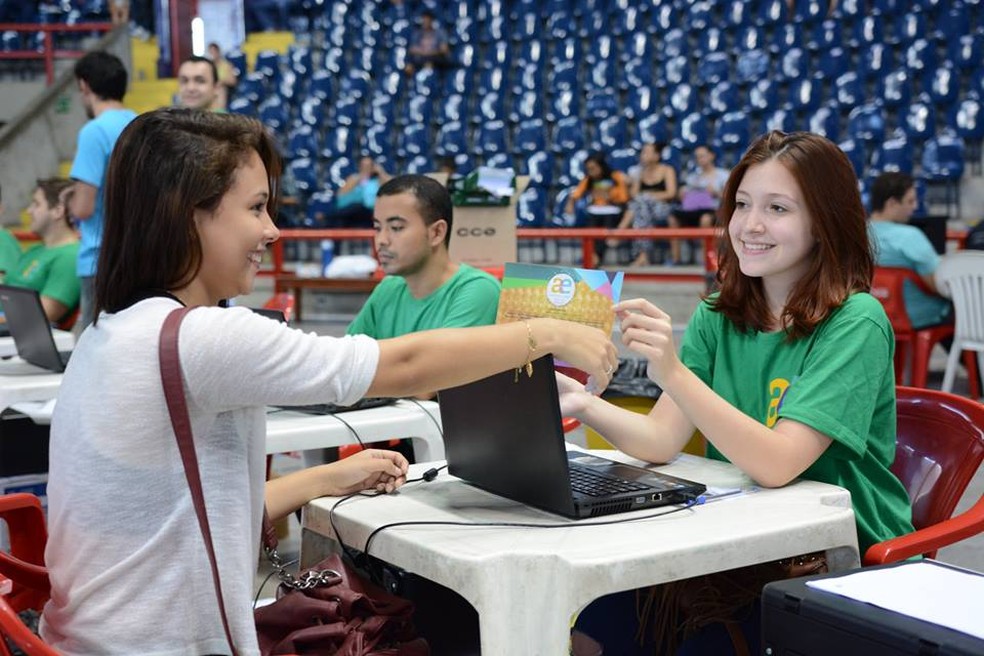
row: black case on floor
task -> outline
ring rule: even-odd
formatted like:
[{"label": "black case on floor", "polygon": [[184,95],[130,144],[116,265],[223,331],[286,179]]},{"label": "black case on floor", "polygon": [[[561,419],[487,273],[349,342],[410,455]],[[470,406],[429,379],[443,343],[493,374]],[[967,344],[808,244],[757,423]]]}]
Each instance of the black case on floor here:
[{"label": "black case on floor", "polygon": [[[762,599],[762,639],[763,653],[769,656],[866,656],[900,655],[984,656],[984,640],[950,629],[838,595],[807,587],[807,581],[846,575],[845,571],[836,573],[773,582],[764,587]],[[883,567],[904,567],[909,563],[900,563]]]}]

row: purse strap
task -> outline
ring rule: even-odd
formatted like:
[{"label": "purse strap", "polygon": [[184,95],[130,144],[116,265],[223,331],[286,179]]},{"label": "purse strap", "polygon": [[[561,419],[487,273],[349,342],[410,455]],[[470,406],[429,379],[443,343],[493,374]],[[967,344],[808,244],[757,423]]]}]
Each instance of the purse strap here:
[{"label": "purse strap", "polygon": [[212,577],[225,635],[233,655],[237,654],[232,637],[224,602],[213,542],[206,511],[198,461],[194,446],[190,420],[183,386],[178,344],[180,324],[193,307],[182,307],[174,310],[167,316],[162,327],[159,342],[159,354],[161,378],[170,417],[200,528],[210,562]]}]

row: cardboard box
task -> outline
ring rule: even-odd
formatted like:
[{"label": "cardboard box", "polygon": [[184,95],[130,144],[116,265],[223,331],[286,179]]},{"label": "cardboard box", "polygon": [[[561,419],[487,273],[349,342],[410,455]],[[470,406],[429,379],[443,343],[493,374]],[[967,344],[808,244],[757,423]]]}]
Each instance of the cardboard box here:
[{"label": "cardboard box", "polygon": [[[455,207],[450,244],[450,257],[453,261],[466,263],[476,267],[501,267],[507,262],[515,262],[517,258],[516,227],[516,208],[520,194],[524,191],[528,183],[528,176],[516,176],[516,188],[508,206],[496,207]],[[431,175],[445,184],[446,176]]]},{"label": "cardboard box", "polygon": [[[47,507],[46,487],[48,477],[46,473],[30,475],[6,477],[0,478],[0,495],[19,493],[29,493],[39,497],[42,507],[46,513]],[[10,548],[7,526],[5,522],[0,521],[0,551],[8,552]]]}]

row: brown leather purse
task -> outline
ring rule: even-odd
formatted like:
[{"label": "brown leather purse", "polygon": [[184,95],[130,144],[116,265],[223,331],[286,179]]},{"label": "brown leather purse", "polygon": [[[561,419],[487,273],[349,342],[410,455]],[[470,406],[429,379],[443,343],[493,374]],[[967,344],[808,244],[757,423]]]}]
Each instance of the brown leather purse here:
[{"label": "brown leather purse", "polygon": [[[254,614],[261,654],[322,654],[342,656],[429,656],[430,651],[426,641],[414,638],[412,603],[364,580],[335,554],[298,576],[289,573],[277,551],[276,533],[264,512],[263,540],[265,553],[278,570],[281,581],[275,602],[256,610]],[[229,628],[203,495],[199,470],[183,386],[178,348],[178,335],[181,322],[192,308],[178,308],[169,314],[162,327],[159,348],[161,377],[170,416],[210,563],[216,596],[230,652],[235,656],[237,652]]]}]

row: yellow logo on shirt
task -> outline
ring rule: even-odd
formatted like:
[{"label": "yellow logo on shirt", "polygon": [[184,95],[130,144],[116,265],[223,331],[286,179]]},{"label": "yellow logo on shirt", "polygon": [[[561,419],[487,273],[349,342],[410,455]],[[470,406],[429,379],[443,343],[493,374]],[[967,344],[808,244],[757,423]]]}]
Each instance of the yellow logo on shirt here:
[{"label": "yellow logo on shirt", "polygon": [[765,425],[770,428],[774,426],[777,422],[779,417],[778,412],[785,394],[790,384],[786,379],[780,378],[776,378],[769,382],[769,390],[770,398]]}]

